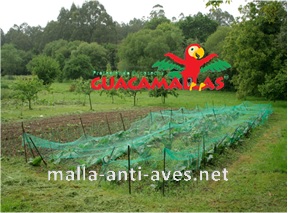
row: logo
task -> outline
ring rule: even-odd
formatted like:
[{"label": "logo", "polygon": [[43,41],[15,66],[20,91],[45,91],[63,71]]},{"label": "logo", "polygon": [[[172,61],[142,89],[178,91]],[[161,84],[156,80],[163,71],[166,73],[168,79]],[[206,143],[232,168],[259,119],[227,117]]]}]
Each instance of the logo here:
[{"label": "logo", "polygon": [[[204,49],[198,44],[191,44],[186,48],[183,59],[169,52],[163,55],[168,58],[153,64],[152,68],[157,68],[157,71],[167,73],[161,80],[156,77],[150,82],[145,76],[140,79],[132,75],[129,80],[125,80],[121,75],[118,80],[113,76],[108,79],[105,75],[94,78],[91,82],[91,88],[95,90],[99,90],[103,89],[108,90],[114,89],[135,90],[147,89],[148,90],[159,89],[162,87],[166,90],[178,89],[181,90],[196,90],[201,91],[206,89],[215,90],[213,89],[219,90],[224,87],[224,77],[217,77],[214,84],[208,76],[203,82],[198,85],[197,82],[199,74],[210,71],[211,72],[221,72],[231,67],[230,63],[218,59],[218,55],[214,53],[207,55],[209,56],[204,57]],[[167,82],[167,78],[172,80],[168,81]]]}]

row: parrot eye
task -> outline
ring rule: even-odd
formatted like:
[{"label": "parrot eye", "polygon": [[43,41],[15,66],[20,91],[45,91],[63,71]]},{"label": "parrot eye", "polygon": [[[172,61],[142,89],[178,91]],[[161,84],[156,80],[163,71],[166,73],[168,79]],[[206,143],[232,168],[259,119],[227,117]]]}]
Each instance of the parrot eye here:
[{"label": "parrot eye", "polygon": [[189,50],[193,51],[195,49],[193,47]]}]

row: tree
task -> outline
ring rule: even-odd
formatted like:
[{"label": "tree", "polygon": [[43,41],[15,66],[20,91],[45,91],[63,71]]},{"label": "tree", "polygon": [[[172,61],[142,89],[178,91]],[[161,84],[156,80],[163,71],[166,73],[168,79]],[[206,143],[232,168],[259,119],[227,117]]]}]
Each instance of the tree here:
[{"label": "tree", "polygon": [[113,88],[114,89],[106,90],[101,90],[100,95],[101,97],[104,92],[107,96],[108,97],[110,97],[112,101],[112,104],[114,104],[114,97],[115,97],[117,96],[122,98],[121,93],[120,95],[119,90],[117,90]]},{"label": "tree", "polygon": [[39,78],[32,77],[34,78],[23,78],[19,80],[13,85],[13,89],[15,90],[15,97],[19,99],[23,102],[27,100],[28,102],[29,110],[32,110],[31,102],[37,98],[37,93],[44,89],[43,85],[43,81],[38,79]]},{"label": "tree", "polygon": [[116,29],[117,43],[118,43],[123,39],[130,33],[134,33],[139,31],[139,30],[143,29],[146,22],[145,20],[139,19],[133,18],[135,19],[130,20],[129,23],[122,23],[120,24],[116,22]]},{"label": "tree", "polygon": [[50,42],[57,40],[59,40],[61,38],[60,31],[60,27],[61,29],[59,22],[55,21],[49,21],[44,29],[42,37],[42,45],[44,46]]},{"label": "tree", "polygon": [[205,50],[207,50],[207,52],[211,53],[213,52],[218,54],[220,58],[222,57],[222,53],[223,49],[224,41],[226,37],[231,30],[231,28],[226,26],[219,26],[215,32],[208,37],[206,41],[204,47],[205,45]]},{"label": "tree", "polygon": [[[220,6],[224,1],[222,0],[210,0],[206,3],[206,7],[207,7],[211,6],[213,10],[214,10]],[[230,4],[232,0],[225,0],[226,5],[227,3]]]},{"label": "tree", "polygon": [[188,16],[178,22],[177,24],[182,31],[184,36],[186,40],[189,39],[198,39],[200,43],[205,42],[208,36],[215,32],[219,24],[215,21],[210,19],[207,15],[203,15],[200,11],[196,15],[192,16]]},{"label": "tree", "polygon": [[5,43],[5,36],[4,31],[0,28],[1,33],[0,38],[1,36],[1,48]]},{"label": "tree", "polygon": [[[162,87],[160,88],[155,88],[154,90],[150,90],[149,93],[149,97],[153,97],[158,98],[156,97],[161,97],[162,104],[165,104],[166,97],[167,99],[169,95],[171,95],[175,97],[178,97],[179,94],[178,94],[176,89],[168,90],[167,90]],[[159,81],[162,77],[163,79],[163,75],[162,75],[158,73],[157,79],[158,77]],[[170,79],[166,78],[166,82],[169,84],[171,81]]]},{"label": "tree", "polygon": [[[239,98],[244,98],[249,95],[254,95],[258,96],[263,95],[268,98],[284,98],[286,95],[286,85],[281,80],[278,84],[275,80],[286,76],[287,52],[287,34],[286,17],[287,13],[285,8],[287,3],[281,2],[250,2],[241,10],[242,14],[242,22],[233,26],[231,31],[226,38],[223,50],[224,59],[228,61],[236,70],[236,75],[234,75],[232,80],[237,90],[237,94]],[[272,92],[268,92],[268,88],[272,90],[271,85],[276,83],[277,91],[275,88]]]},{"label": "tree", "polygon": [[20,49],[26,51],[33,49],[33,43],[31,39],[27,33],[29,26],[27,23],[23,23],[19,26],[15,24],[12,28],[11,27],[5,36],[5,42],[14,44],[17,49]]},{"label": "tree", "polygon": [[[137,94],[142,92],[145,89],[140,90],[136,90],[129,89],[125,90],[120,90],[120,92],[122,92],[125,96],[132,97],[133,97],[133,106],[136,106]],[[137,79],[138,80],[134,81],[134,85],[138,85],[140,82],[141,76],[140,73],[137,77]],[[125,78],[125,82],[128,82],[129,78]]]},{"label": "tree", "polygon": [[[65,40],[61,39],[59,40],[53,41],[46,44],[44,50],[43,49],[43,54],[51,57],[56,60],[59,64],[60,66],[60,70],[63,70],[66,62],[67,61],[70,59],[72,52],[73,51],[77,50],[78,46],[82,43],[84,42],[80,41],[77,41],[69,42]],[[63,72],[62,72],[59,77],[60,78],[59,80],[63,79]]]},{"label": "tree", "polygon": [[144,26],[144,28],[154,30],[161,24],[166,23],[170,23],[171,21],[165,16],[165,12],[162,5],[158,4],[154,6],[151,12],[150,13],[149,21],[146,22]]},{"label": "tree", "polygon": [[1,68],[3,71],[2,75],[8,74],[9,75],[17,75],[21,74],[23,75],[27,74],[27,71],[24,64],[26,57],[26,53],[22,50],[17,49],[13,44],[7,44],[7,43],[2,46],[1,55],[2,57]]},{"label": "tree", "polygon": [[171,23],[163,23],[158,26],[155,30],[144,29],[132,34],[129,34],[122,42],[119,47],[118,52],[119,61],[118,70],[131,70],[146,71],[151,70],[151,67],[156,61],[164,58],[164,54],[168,52],[173,52],[176,54],[182,54],[183,52],[182,46],[183,40],[182,32],[178,27]]},{"label": "tree", "polygon": [[38,76],[39,79],[43,80],[43,82],[45,85],[50,84],[56,79],[60,72],[59,66],[60,67],[59,63],[54,59],[48,56],[43,55],[39,55],[35,57],[27,64],[27,69],[33,74]]},{"label": "tree", "polygon": [[223,12],[220,8],[215,8],[217,9],[212,9],[208,15],[208,17],[212,20],[216,21],[221,26],[231,26],[232,24],[235,20],[233,16],[234,15],[229,14],[227,11]]},{"label": "tree", "polygon": [[107,60],[107,63],[106,68],[109,63],[110,66],[112,71],[113,70],[117,70],[118,57],[117,56],[118,46],[116,44],[108,43],[106,44],[103,45],[103,46],[105,49],[106,55],[105,60]]},{"label": "tree", "polygon": [[95,42],[90,43],[84,42],[82,42],[75,51],[72,52],[72,56],[74,57],[78,57],[80,55],[85,55],[90,58],[90,62],[94,70],[105,70],[108,62],[107,57],[107,50],[101,45]]},{"label": "tree", "polygon": [[91,81],[89,80],[84,80],[81,76],[76,82],[76,91],[79,93],[81,93],[88,96],[89,100],[90,110],[93,110],[92,105],[91,94],[93,90],[92,88],[91,90]]},{"label": "tree", "polygon": [[88,79],[92,76],[92,72],[94,69],[91,63],[90,62],[90,58],[86,55],[82,54],[76,55],[78,56],[72,55],[71,58],[67,61],[66,62],[63,70],[64,76],[64,78],[69,79],[77,79],[81,77],[84,79]]}]

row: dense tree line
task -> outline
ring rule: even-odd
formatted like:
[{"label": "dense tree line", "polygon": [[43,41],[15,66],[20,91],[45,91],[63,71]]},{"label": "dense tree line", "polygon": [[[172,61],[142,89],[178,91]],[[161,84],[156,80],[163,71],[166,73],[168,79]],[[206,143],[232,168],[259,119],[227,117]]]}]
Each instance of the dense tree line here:
[{"label": "dense tree line", "polygon": [[204,47],[206,54],[216,52],[222,59],[226,60],[232,65],[232,69],[225,71],[230,80],[225,89],[236,90],[239,98],[244,98],[248,95],[263,96],[273,100],[286,98],[287,54],[287,17],[286,2],[251,2],[241,8],[241,17],[236,19],[229,13],[218,8],[214,8],[207,14],[198,13],[192,16],[185,16],[181,13],[178,18],[173,17],[171,20],[166,17],[164,8],[160,5],[155,5],[149,15],[140,19],[135,18],[127,23],[117,23],[106,11],[104,6],[98,1],[87,1],[79,8],[73,3],[70,9],[62,8],[56,21],[51,21],[43,28],[39,26],[33,27],[25,23],[11,27],[6,34],[1,30],[1,48],[2,60],[1,75],[19,75],[36,74],[46,85],[56,80],[61,81],[66,79],[91,78],[93,70],[124,70],[149,71],[155,61],[164,59],[164,53],[169,52],[182,56],[187,45],[191,43],[198,43]]}]

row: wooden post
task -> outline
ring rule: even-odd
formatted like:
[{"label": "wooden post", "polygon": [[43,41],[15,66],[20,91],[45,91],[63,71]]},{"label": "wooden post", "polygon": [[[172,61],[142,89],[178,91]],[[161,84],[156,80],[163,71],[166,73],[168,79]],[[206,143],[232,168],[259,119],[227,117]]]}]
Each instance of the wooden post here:
[{"label": "wooden post", "polygon": [[198,142],[198,152],[197,165],[197,172],[200,168],[200,164],[199,166],[200,162],[200,139]]},{"label": "wooden post", "polygon": [[24,134],[25,136],[25,131],[23,121],[22,123],[22,138],[24,146],[24,151],[26,164],[27,162],[27,155],[26,146],[25,140],[24,136],[25,138]]},{"label": "wooden post", "polygon": [[131,168],[130,153],[130,147],[128,144],[128,182],[129,194],[131,194],[131,173],[130,172]]},{"label": "wooden post", "polygon": [[40,153],[36,146],[30,136],[29,138],[30,140],[37,152],[46,166],[47,166],[47,164]]},{"label": "wooden post", "polygon": [[203,146],[203,155],[202,159],[204,156],[204,169],[206,165],[205,152],[205,138],[203,134],[202,138]]},{"label": "wooden post", "polygon": [[123,127],[123,130],[126,131],[126,130],[123,118],[122,113],[120,113],[120,115]]},{"label": "wooden post", "polygon": [[87,138],[84,127],[81,117],[79,117],[81,124],[84,135],[86,139],[87,139]]},{"label": "wooden post", "polygon": [[106,119],[107,127],[108,125],[109,134],[111,135],[112,134],[111,129],[109,124],[107,115],[105,115]]},{"label": "wooden post", "polygon": [[[164,152],[163,163],[163,170],[165,174],[166,166],[166,148],[164,148]],[[165,196],[165,181],[163,176],[162,183],[162,195]]]},{"label": "wooden post", "polygon": [[213,112],[215,119],[217,119],[216,114],[214,109],[213,107]]},{"label": "wooden post", "polygon": [[161,114],[163,121],[164,119],[161,109],[160,111]]},{"label": "wooden post", "polygon": [[[169,122],[169,137],[171,146],[172,146],[172,135],[171,126],[171,122]],[[169,148],[171,149],[171,147]]]}]

